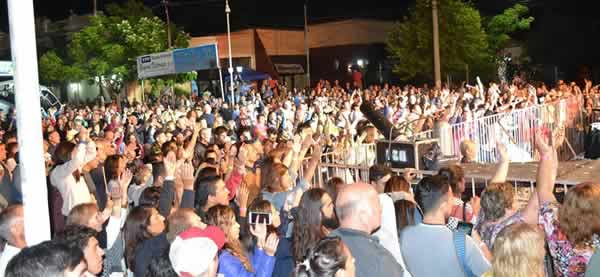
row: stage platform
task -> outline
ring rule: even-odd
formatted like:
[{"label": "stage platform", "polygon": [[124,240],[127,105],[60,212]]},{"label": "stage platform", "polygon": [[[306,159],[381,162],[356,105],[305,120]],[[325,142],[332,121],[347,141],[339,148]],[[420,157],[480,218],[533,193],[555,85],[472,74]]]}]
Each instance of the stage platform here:
[{"label": "stage platform", "polygon": [[[568,161],[559,163],[556,183],[566,185],[575,185],[584,182],[600,182],[600,160],[579,160],[577,161]],[[537,171],[537,161],[530,163],[511,163],[508,173],[507,181],[527,182],[535,182]],[[497,164],[459,164],[465,169],[465,178],[468,183],[470,179],[481,180],[487,180],[491,179],[495,172]],[[442,166],[456,162],[449,161],[441,164]]]}]

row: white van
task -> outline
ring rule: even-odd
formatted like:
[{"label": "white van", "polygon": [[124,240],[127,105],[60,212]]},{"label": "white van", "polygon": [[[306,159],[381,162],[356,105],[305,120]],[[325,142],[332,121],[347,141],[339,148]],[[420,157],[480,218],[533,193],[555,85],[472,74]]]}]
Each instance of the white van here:
[{"label": "white van", "polygon": [[[58,98],[48,87],[40,85],[40,101],[42,113],[45,117],[50,109],[51,108],[55,108],[56,111],[60,111],[63,106]],[[14,81],[9,81],[0,82],[0,110],[7,112],[15,106],[15,100]]]}]

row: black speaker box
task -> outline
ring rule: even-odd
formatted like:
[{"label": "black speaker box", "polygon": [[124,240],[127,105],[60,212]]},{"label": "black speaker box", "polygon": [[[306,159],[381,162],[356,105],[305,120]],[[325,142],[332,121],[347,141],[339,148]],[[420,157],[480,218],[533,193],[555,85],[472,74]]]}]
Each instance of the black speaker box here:
[{"label": "black speaker box", "polygon": [[390,142],[387,140],[382,140],[378,141],[376,146],[377,154],[377,160],[378,164],[385,164],[392,168],[414,168],[418,170],[425,170],[426,168],[422,158],[432,148],[434,144],[439,143],[439,139],[428,139],[419,141],[411,142]]}]

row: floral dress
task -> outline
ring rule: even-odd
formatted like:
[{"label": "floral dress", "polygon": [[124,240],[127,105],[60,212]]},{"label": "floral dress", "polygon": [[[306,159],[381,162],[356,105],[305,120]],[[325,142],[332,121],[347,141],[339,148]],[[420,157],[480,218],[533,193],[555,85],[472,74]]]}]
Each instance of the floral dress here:
[{"label": "floral dress", "polygon": [[507,227],[514,224],[524,222],[523,214],[519,211],[514,214],[500,222],[497,223],[485,222],[481,224],[476,227],[480,235],[482,241],[487,245],[488,249],[493,249],[493,245],[498,234]]},{"label": "floral dress", "polygon": [[[566,236],[560,229],[559,225],[558,216],[559,204],[555,202],[549,202],[542,205],[540,209],[539,223],[543,227],[550,252],[553,259],[555,276],[575,277],[584,276],[587,265],[593,253],[593,248],[583,249],[575,249]],[[598,249],[599,243],[597,237],[592,241],[592,246]]]}]

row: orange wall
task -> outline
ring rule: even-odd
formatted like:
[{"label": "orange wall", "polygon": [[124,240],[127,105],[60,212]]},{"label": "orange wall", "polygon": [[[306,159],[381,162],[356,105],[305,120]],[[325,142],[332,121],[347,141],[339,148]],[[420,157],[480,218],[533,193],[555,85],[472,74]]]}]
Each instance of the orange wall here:
[{"label": "orange wall", "polygon": [[[394,25],[394,22],[373,20],[353,19],[355,20],[349,20],[309,25],[309,48],[318,48],[349,45],[364,45],[385,42],[387,34]],[[272,56],[291,55],[305,55],[304,31],[302,30],[256,29],[257,32],[263,44],[268,55]],[[256,65],[255,48],[253,29],[248,29],[231,33],[233,57],[251,57],[251,64],[254,69]],[[213,36],[197,37],[191,38],[190,47],[212,43],[218,43],[219,58],[224,58],[228,57],[227,39],[226,33]]]},{"label": "orange wall", "polygon": [[[244,31],[232,32],[231,35],[232,57],[251,57],[252,61],[251,62],[253,68],[255,65],[254,52],[254,41],[253,30],[242,30]],[[219,58],[225,58],[229,57],[227,35],[226,34],[222,35],[199,37],[192,37],[190,41],[190,47],[193,47],[205,44],[217,43],[218,46]]]}]

